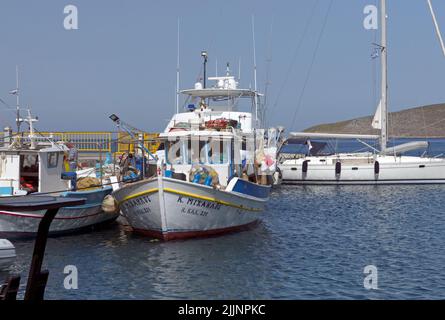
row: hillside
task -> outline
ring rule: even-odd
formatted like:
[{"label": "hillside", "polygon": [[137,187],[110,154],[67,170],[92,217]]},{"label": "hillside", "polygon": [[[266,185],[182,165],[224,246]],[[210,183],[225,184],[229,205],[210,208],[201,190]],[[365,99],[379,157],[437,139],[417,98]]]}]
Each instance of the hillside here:
[{"label": "hillside", "polygon": [[[388,118],[389,120],[389,135],[399,137],[445,137],[445,104],[437,104],[407,109],[402,111],[390,113]],[[372,116],[363,117],[334,123],[316,125],[303,131],[307,132],[336,133],[353,134],[378,134],[379,131],[371,128]]]}]

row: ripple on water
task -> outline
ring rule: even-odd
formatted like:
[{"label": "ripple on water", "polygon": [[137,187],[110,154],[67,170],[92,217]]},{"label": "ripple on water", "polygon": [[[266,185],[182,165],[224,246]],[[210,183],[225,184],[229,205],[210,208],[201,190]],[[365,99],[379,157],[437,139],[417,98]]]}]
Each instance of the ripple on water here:
[{"label": "ripple on water", "polygon": [[[235,299],[443,299],[445,295],[445,271],[442,267],[444,262],[445,220],[441,203],[445,186],[344,186],[340,187],[314,186],[284,186],[274,191],[260,226],[248,231],[219,237],[183,241],[159,242],[135,235],[117,224],[92,233],[49,239],[45,264],[51,270],[46,297],[51,299]],[[10,272],[23,274],[21,290],[23,294],[33,241],[15,241],[18,258]],[[65,265],[77,265],[79,272],[79,290],[65,290],[63,286],[63,270]],[[364,267],[371,264],[378,266],[379,290],[370,292],[363,287]],[[7,276],[3,271],[0,278]]]}]

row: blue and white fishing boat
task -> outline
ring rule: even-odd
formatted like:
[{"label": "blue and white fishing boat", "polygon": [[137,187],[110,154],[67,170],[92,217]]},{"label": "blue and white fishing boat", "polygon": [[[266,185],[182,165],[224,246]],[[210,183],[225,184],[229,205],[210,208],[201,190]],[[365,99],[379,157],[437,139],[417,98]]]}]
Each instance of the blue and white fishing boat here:
[{"label": "blue and white fishing boat", "polygon": [[[261,95],[255,90],[238,88],[238,83],[228,70],[225,76],[207,78],[216,82],[214,86],[206,87],[206,81],[196,83],[194,89],[181,91],[189,97],[186,103],[188,111],[176,113],[159,137],[164,147],[157,152],[157,175],[140,181],[126,184],[112,193],[121,211],[135,232],[164,240],[179,239],[220,234],[245,229],[260,222],[261,214],[268,200],[271,187],[265,181],[267,166],[272,164],[264,154],[264,130],[258,130],[259,124],[258,100]],[[251,99],[253,112],[238,111],[238,102],[245,98]],[[111,118],[121,126],[125,124],[114,114]],[[204,67],[207,60],[207,54],[203,51]]]},{"label": "blue and white fishing boat", "polygon": [[[70,149],[62,142],[55,142],[50,139],[35,136],[32,124],[35,120],[29,115],[28,120],[23,120],[30,124],[30,133],[28,137],[17,135],[13,136],[9,127],[4,134],[3,145],[0,149],[0,196],[25,196],[29,194],[49,194],[72,198],[85,198],[86,202],[84,205],[60,209],[50,228],[50,234],[63,234],[81,230],[112,221],[118,217],[118,213],[105,213],[102,209],[102,203],[105,197],[112,193],[112,188],[99,186],[88,190],[76,190],[76,172],[67,172],[63,161]],[[0,235],[8,238],[13,237],[32,236],[36,234],[39,224],[45,212],[41,211],[33,212],[14,212],[1,210],[0,215]]]}]

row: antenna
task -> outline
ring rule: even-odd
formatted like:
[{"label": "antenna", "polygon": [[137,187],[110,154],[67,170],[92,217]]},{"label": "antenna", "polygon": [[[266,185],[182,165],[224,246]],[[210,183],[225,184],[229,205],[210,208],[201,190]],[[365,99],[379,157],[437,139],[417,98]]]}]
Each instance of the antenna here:
[{"label": "antenna", "polygon": [[241,58],[240,56],[238,63],[238,81],[240,81],[241,77]]},{"label": "antenna", "polygon": [[252,15],[252,30],[253,48],[253,52],[254,72],[254,87],[255,95],[254,99],[255,109],[255,114],[256,124],[258,125],[259,118],[258,117],[258,102],[257,83],[257,71],[256,56],[256,52],[255,33],[255,24],[254,15]]},{"label": "antenna", "polygon": [[445,47],[444,43],[439,26],[435,15],[434,10],[432,6],[431,0],[427,0],[432,17],[435,27],[436,33],[440,43],[444,55],[445,57]]},{"label": "antenna", "polygon": [[178,17],[177,24],[177,59],[176,78],[176,113],[179,113],[179,91],[180,71],[180,21]]}]

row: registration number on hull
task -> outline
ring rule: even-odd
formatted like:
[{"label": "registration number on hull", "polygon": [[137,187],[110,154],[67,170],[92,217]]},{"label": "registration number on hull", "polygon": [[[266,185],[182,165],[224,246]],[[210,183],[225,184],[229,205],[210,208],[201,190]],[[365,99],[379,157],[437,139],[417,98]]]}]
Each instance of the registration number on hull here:
[{"label": "registration number on hull", "polygon": [[145,214],[151,213],[152,212],[149,206],[151,202],[151,200],[149,196],[144,196],[132,199],[131,199],[123,203],[123,209],[126,211],[130,210],[136,214],[140,215]]}]

